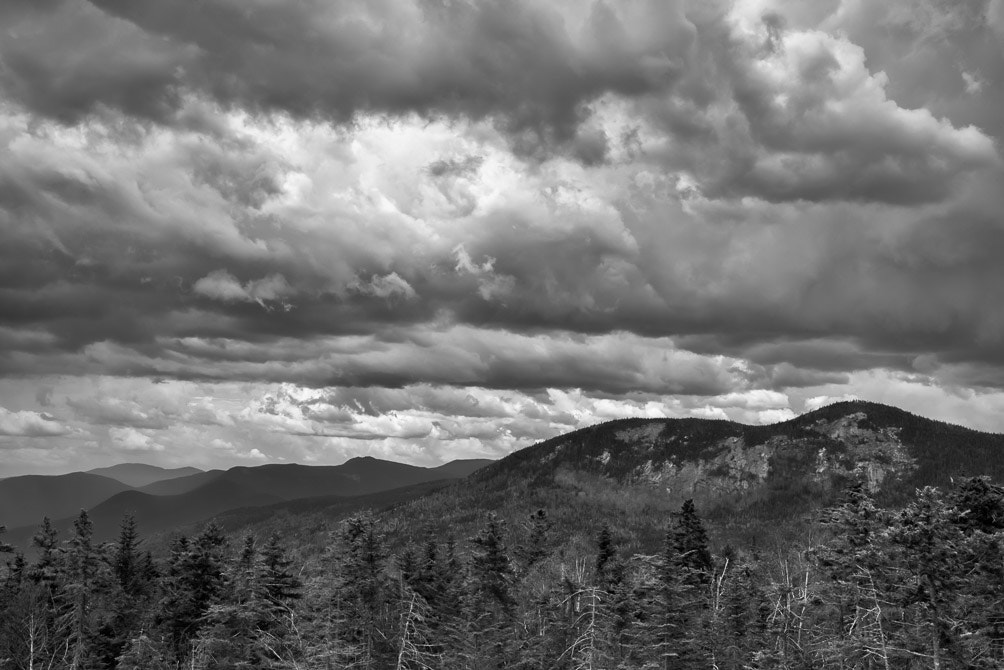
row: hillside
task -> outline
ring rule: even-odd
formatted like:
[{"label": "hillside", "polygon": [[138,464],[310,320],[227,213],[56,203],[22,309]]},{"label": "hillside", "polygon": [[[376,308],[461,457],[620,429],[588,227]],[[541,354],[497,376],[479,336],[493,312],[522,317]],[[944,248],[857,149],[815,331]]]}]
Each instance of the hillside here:
[{"label": "hillside", "polygon": [[[304,504],[288,508],[302,510],[314,508],[359,509],[352,504],[340,505],[337,501],[375,495],[381,492],[416,487],[412,492],[392,499],[398,501],[424,493],[443,485],[443,480],[465,476],[492,461],[474,460],[456,461],[434,468],[424,468],[366,457],[353,459],[339,466],[271,465],[253,467],[236,467],[226,471],[209,471],[157,482],[138,490],[130,490],[124,485],[109,479],[111,493],[102,497],[97,490],[87,503],[48,508],[59,511],[47,513],[61,532],[68,530],[80,509],[87,509],[94,524],[95,538],[100,541],[113,539],[118,530],[120,521],[125,514],[133,514],[143,535],[156,534],[193,524],[227,511],[266,506],[284,501],[306,500]],[[14,517],[17,521],[7,524],[10,530],[6,540],[19,548],[27,547],[43,515],[26,512]],[[44,489],[55,478],[43,477],[29,480]],[[266,511],[251,516],[260,520],[270,516],[275,512]],[[421,488],[431,482],[434,486]]]},{"label": "hillside", "polygon": [[90,473],[73,473],[54,476],[30,475],[13,477],[0,481],[0,524],[10,528],[37,523],[45,516],[55,519],[77,513],[81,508],[89,508],[114,495],[130,489],[128,485],[114,479]]},{"label": "hillside", "polygon": [[[631,551],[651,551],[661,540],[667,518],[686,500],[693,498],[717,545],[768,546],[794,538],[815,512],[832,502],[850,482],[861,481],[882,504],[900,505],[920,486],[948,486],[955,477],[987,475],[1004,482],[1004,436],[980,432],[919,417],[892,407],[862,401],[835,404],[785,422],[766,426],[751,426],[728,421],[699,419],[629,419],[613,421],[572,432],[523,449],[433,493],[381,513],[386,525],[399,530],[394,539],[401,544],[416,540],[428,531],[439,537],[472,535],[492,510],[507,520],[516,540],[525,532],[526,520],[535,509],[545,509],[551,517],[555,546],[586,546],[602,524],[608,522]],[[293,516],[279,530],[294,542],[308,535]],[[333,509],[325,528],[334,528],[342,514]]]},{"label": "hillside", "polygon": [[253,467],[235,467],[225,471],[216,470],[156,483],[142,488],[143,492],[158,495],[176,495],[190,491],[212,482],[223,481],[284,500],[331,495],[346,496],[363,495],[446,478],[464,477],[492,461],[482,460],[454,461],[435,468],[427,468],[367,457],[358,457],[336,466],[309,466],[297,464],[272,464]]},{"label": "hillside", "polygon": [[[242,487],[227,481],[214,481],[187,493],[173,496],[156,496],[136,490],[128,490],[112,496],[88,510],[94,529],[94,539],[99,542],[112,540],[116,537],[121,521],[126,514],[132,514],[141,533],[146,535],[165,531],[206,519],[227,510],[258,505],[266,505],[280,501],[277,497]],[[37,529],[37,524],[31,524],[10,530],[6,540],[17,547],[27,548]],[[64,538],[69,532],[77,515],[73,514],[53,520],[53,525]]]},{"label": "hillside", "polygon": [[141,463],[125,463],[106,467],[88,470],[87,473],[99,475],[115,479],[129,486],[137,488],[151,484],[159,481],[168,480],[194,475],[203,471],[193,467],[186,467],[169,469]]}]

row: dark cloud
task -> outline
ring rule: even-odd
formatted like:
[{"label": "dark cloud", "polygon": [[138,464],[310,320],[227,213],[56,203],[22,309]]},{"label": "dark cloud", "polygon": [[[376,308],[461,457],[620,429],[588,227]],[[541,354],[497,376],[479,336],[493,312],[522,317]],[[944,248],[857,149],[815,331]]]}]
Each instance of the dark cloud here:
[{"label": "dark cloud", "polygon": [[0,8],[0,87],[10,99],[18,100],[37,112],[69,123],[108,106],[140,117],[162,121],[170,118],[180,103],[180,68],[192,64],[193,49],[172,44],[166,39],[154,36],[125,21],[115,20],[86,2],[74,0],[55,0],[40,2],[13,0]]},{"label": "dark cloud", "polygon": [[426,168],[429,174],[436,177],[451,176],[458,175],[463,176],[470,175],[477,172],[478,168],[483,164],[484,158],[480,156],[466,156],[462,158],[446,158],[437,160],[429,164]]},{"label": "dark cloud", "polygon": [[[687,397],[675,410],[764,421],[789,412],[787,397],[841,396],[873,377],[948,388],[998,388],[1004,385],[1004,228],[1000,223],[1002,170],[996,148],[1004,68],[989,5],[964,10],[955,4],[765,3],[300,2],[276,3],[262,0],[17,2],[0,9],[0,369],[5,376],[96,375],[245,384],[292,384],[316,395],[284,397],[254,410],[266,430],[344,440],[486,441],[507,447],[600,417],[638,415]],[[104,426],[110,448],[159,449],[193,426],[232,427],[216,408],[144,404],[115,397],[68,400],[68,417],[7,411],[0,419],[10,433],[72,436],[67,425]],[[220,450],[233,455],[234,435],[220,435]]]},{"label": "dark cloud", "polygon": [[363,112],[442,114],[494,119],[530,154],[542,146],[573,143],[575,153],[594,161],[601,147],[595,139],[577,138],[585,104],[608,91],[632,96],[666,88],[676,79],[695,36],[680,3],[646,2],[620,12],[603,2],[584,4],[563,15],[558,8],[535,3],[486,1],[441,3],[436,1],[356,3],[314,1],[279,5],[258,0],[197,3],[94,0],[89,4],[68,1],[39,4],[16,2],[3,13],[9,32],[1,55],[6,65],[3,85],[9,94],[39,112],[70,122],[103,106],[162,121],[177,113],[188,94],[207,95],[227,106],[346,122]]}]

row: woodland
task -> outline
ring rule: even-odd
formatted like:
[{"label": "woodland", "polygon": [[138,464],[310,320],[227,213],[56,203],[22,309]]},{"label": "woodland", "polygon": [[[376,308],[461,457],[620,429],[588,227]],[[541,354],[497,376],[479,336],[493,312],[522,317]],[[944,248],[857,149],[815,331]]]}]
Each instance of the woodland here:
[{"label": "woodland", "polygon": [[395,542],[393,525],[379,515],[364,512],[345,519],[327,536],[318,560],[298,561],[298,547],[277,537],[229,537],[214,523],[189,536],[174,534],[165,555],[155,557],[144,545],[130,516],[123,519],[117,540],[98,545],[86,512],[80,513],[68,537],[61,538],[46,519],[35,536],[29,558],[5,544],[0,586],[0,670],[389,669],[430,670],[535,669],[828,669],[999,668],[1004,666],[1004,490],[986,478],[970,478],[946,490],[922,488],[900,509],[883,508],[859,485],[851,485],[837,502],[814,516],[810,542],[765,552],[727,545],[712,549],[705,523],[690,500],[664,521],[665,534],[653,553],[627,553],[616,528],[599,521],[587,551],[571,551],[555,539],[554,515],[542,508],[520,522],[518,534],[500,517],[487,512],[476,534],[462,538],[431,534],[416,541]]}]

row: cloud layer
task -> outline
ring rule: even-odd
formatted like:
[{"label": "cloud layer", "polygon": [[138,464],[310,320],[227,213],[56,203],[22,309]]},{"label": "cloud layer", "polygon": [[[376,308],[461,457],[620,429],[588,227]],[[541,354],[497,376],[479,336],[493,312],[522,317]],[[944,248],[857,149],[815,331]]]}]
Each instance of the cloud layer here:
[{"label": "cloud layer", "polygon": [[[0,449],[48,468],[136,453],[164,463],[202,453],[207,464],[281,458],[330,462],[381,443],[386,453],[419,463],[455,455],[498,454],[580,424],[641,413],[779,420],[821,398],[862,395],[922,408],[955,407],[950,418],[1001,429],[989,413],[1004,382],[1004,284],[1000,138],[1004,70],[999,3],[728,2],[427,0],[372,2],[15,0],[0,7],[0,373],[16,383],[0,395]],[[120,395],[134,385],[202,394],[204,404]],[[468,396],[484,407],[515,397],[504,414],[469,414]],[[97,399],[86,386],[100,381],[110,396]],[[969,398],[968,411],[945,398]]]}]

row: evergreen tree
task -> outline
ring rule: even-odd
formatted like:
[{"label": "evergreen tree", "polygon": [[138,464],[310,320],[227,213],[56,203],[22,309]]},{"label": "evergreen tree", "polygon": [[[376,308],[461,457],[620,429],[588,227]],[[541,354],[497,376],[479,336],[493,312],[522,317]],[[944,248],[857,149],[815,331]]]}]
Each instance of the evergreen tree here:
[{"label": "evergreen tree", "polygon": [[58,533],[52,525],[50,520],[46,515],[43,519],[39,529],[32,539],[32,544],[37,558],[30,571],[31,578],[51,588],[56,584],[58,576],[58,560],[59,544]]},{"label": "evergreen tree", "polygon": [[394,610],[396,590],[386,572],[387,551],[383,537],[371,515],[361,515],[347,519],[341,523],[327,554],[328,574],[323,583],[319,583],[313,598],[312,631],[315,638],[321,638],[313,646],[312,655],[336,667],[379,668],[391,666],[398,650],[393,643],[398,623]]},{"label": "evergreen tree", "polygon": [[680,512],[676,515],[675,526],[672,533],[677,565],[687,571],[689,580],[707,584],[712,566],[712,559],[708,544],[707,533],[702,522],[696,512],[693,500],[688,499],[683,504]]},{"label": "evergreen tree", "polygon": [[193,642],[198,636],[206,615],[212,607],[221,601],[227,581],[224,569],[224,552],[226,541],[219,527],[211,523],[192,542],[183,536],[173,538],[159,619],[160,623],[166,628],[171,644],[171,651],[175,661],[180,662],[192,655],[195,649]]},{"label": "evergreen tree", "polygon": [[112,571],[121,592],[127,596],[134,598],[139,597],[147,592],[148,584],[143,573],[142,557],[139,552],[140,541],[137,532],[135,519],[132,514],[127,514],[121,522],[119,535],[114,547],[111,563]]},{"label": "evergreen tree", "polygon": [[259,643],[259,632],[267,616],[258,586],[256,564],[257,554],[254,537],[249,534],[245,538],[240,552],[233,563],[228,567],[225,587],[219,599],[210,606],[202,618],[198,638],[194,645],[200,658],[209,659],[205,662],[215,668],[262,667],[267,657],[265,651]]},{"label": "evergreen tree", "polygon": [[259,583],[265,597],[272,605],[285,608],[292,602],[301,598],[302,582],[292,569],[293,562],[286,554],[280,542],[278,535],[273,534],[262,550]]},{"label": "evergreen tree", "polygon": [[597,587],[603,590],[609,590],[618,580],[618,567],[615,548],[609,524],[603,524],[597,538],[597,553],[594,572],[594,581]]},{"label": "evergreen tree", "polygon": [[526,536],[525,542],[516,548],[515,553],[521,569],[524,573],[547,555],[548,539],[548,534],[552,525],[545,510],[539,509],[530,515],[525,528]]},{"label": "evergreen tree", "polygon": [[467,663],[475,667],[505,667],[511,658],[513,638],[511,632],[517,602],[514,594],[515,572],[504,540],[504,522],[491,512],[484,527],[471,541],[473,550],[468,567],[468,579],[465,589],[463,607],[463,619],[465,627],[461,635],[463,642],[462,654]]},{"label": "evergreen tree", "polygon": [[117,658],[116,670],[173,670],[173,666],[168,662],[160,645],[145,635],[141,635],[129,642],[122,655]]},{"label": "evergreen tree", "polygon": [[73,533],[67,544],[65,555],[65,580],[60,593],[61,619],[67,632],[66,644],[68,651],[67,667],[71,670],[77,670],[86,666],[93,629],[93,600],[99,567],[99,555],[92,543],[93,531],[92,524],[86,511],[82,510],[74,522]]}]

